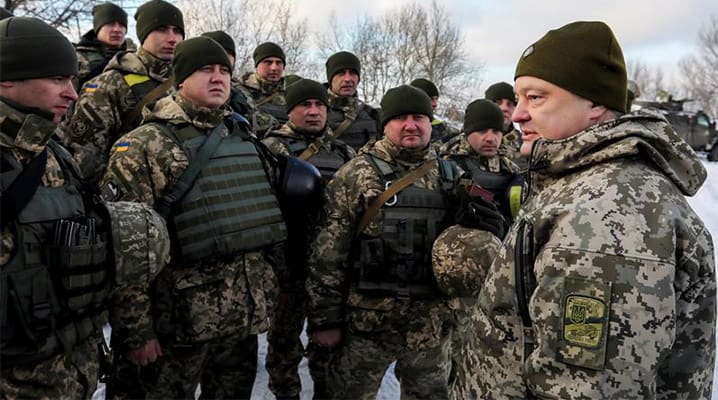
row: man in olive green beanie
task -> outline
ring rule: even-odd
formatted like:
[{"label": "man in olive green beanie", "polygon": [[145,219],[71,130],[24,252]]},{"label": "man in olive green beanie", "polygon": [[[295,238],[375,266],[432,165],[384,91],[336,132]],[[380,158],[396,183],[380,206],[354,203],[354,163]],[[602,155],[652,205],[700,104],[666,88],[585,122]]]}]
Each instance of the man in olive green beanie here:
[{"label": "man in olive green beanie", "polygon": [[209,37],[217,42],[225,49],[229,56],[231,62],[234,66],[236,59],[236,46],[233,38],[227,33],[221,30],[216,30],[218,31],[213,31],[202,33],[201,36]]},{"label": "man in olive green beanie", "polygon": [[[439,91],[436,85],[431,81],[425,78],[419,78],[412,81],[410,85],[421,89],[428,94],[431,100],[432,109],[435,113],[439,103]],[[445,141],[454,136],[455,132],[449,128],[447,124],[436,116],[432,120],[432,131],[431,140],[432,142]]]},{"label": "man in olive green beanie", "polygon": [[170,26],[177,28],[184,37],[184,24],[182,12],[175,6],[163,0],[150,0],[137,8],[135,15],[137,36],[142,44],[149,34],[159,28]]},{"label": "man in olive green beanie", "polygon": [[175,87],[181,87],[183,81],[197,70],[206,65],[221,65],[226,67],[231,70],[232,65],[227,52],[219,43],[207,36],[199,36],[179,43],[175,51],[172,63]]},{"label": "man in olive green beanie", "polygon": [[514,92],[513,86],[505,82],[497,82],[486,89],[485,94],[485,98],[492,101],[497,104],[503,113],[504,119],[503,139],[501,143],[500,152],[518,165],[522,169],[528,168],[528,157],[521,154],[520,150],[522,142],[521,137],[521,133],[515,128],[511,119],[516,106],[516,96]]},{"label": "man in olive green beanie", "polygon": [[410,85],[403,85],[388,90],[383,97],[381,101],[381,123],[383,127],[392,119],[398,116],[410,114],[419,114],[424,115],[431,119],[433,115],[433,111],[431,105],[431,100],[427,94],[422,90]]},{"label": "man in olive green beanie", "polygon": [[699,191],[708,176],[701,160],[660,113],[647,108],[626,114],[626,70],[622,50],[610,26],[600,21],[576,21],[548,32],[524,51],[516,65],[515,88],[518,102],[512,117],[524,136],[522,151],[530,153],[527,197],[485,279],[477,300],[478,353],[478,398],[673,398],[711,398],[716,342],[716,290],[715,255],[710,231],[685,198]]}]

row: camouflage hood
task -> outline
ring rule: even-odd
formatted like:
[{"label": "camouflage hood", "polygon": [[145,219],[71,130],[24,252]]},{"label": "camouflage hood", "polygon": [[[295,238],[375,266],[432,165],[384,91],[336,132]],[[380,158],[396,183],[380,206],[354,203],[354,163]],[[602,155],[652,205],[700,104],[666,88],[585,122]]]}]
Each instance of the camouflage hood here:
[{"label": "camouflage hood", "polygon": [[429,146],[419,149],[405,149],[397,146],[386,138],[384,138],[376,142],[367,144],[359,150],[358,155],[365,154],[370,154],[378,158],[391,164],[396,163],[403,166],[412,169],[426,160],[430,159],[437,158],[435,152],[431,151]]},{"label": "camouflage hood", "polygon": [[0,98],[0,146],[21,149],[33,153],[38,153],[44,150],[47,143],[54,132],[57,126],[52,120],[52,115],[45,113],[40,110],[34,110],[30,109],[24,110],[18,105],[6,99]]},{"label": "camouflage hood", "polygon": [[652,164],[668,178],[686,195],[692,195],[696,193],[707,177],[706,171],[695,153],[660,114],[647,110],[640,110],[594,126],[580,133],[565,139],[552,141],[546,140],[537,140],[533,147],[531,157],[530,177],[531,185],[542,186],[542,180],[562,176],[589,166],[621,158],[631,158],[640,159]]},{"label": "camouflage hood", "polygon": [[105,70],[115,70],[123,74],[131,74],[146,75],[161,82],[165,81],[171,74],[172,70],[171,65],[171,61],[165,61],[155,57],[141,47],[135,52],[119,52],[110,60]]},{"label": "camouflage hood", "polygon": [[341,96],[336,94],[329,89],[327,91],[328,96],[327,96],[329,108],[338,109],[347,112],[354,109],[362,104],[358,97],[356,92],[353,96]]},{"label": "camouflage hood", "polygon": [[232,113],[227,108],[213,109],[203,107],[198,107],[183,97],[179,94],[165,97],[159,100],[151,110],[143,109],[143,123],[154,122],[165,122],[170,121],[174,123],[180,123],[187,122],[199,129],[210,129],[222,122],[224,118]]},{"label": "camouflage hood", "polygon": [[284,78],[282,78],[277,82],[269,82],[261,80],[257,74],[252,72],[250,72],[243,75],[241,79],[241,83],[246,86],[260,92],[264,94],[271,94],[275,92],[284,92]]},{"label": "camouflage hood", "polygon": [[316,137],[323,136],[331,132],[327,124],[324,129],[320,132],[309,132],[299,128],[293,123],[289,121],[276,130],[272,132],[268,135],[273,136],[277,136],[289,138],[299,140],[306,141],[310,141],[315,139]]}]

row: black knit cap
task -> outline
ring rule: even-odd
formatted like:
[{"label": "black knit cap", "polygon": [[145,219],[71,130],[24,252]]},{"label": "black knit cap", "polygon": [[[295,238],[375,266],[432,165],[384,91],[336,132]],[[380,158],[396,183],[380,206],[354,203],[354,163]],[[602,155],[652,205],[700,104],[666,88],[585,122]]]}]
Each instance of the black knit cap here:
[{"label": "black knit cap", "polygon": [[334,54],[327,59],[326,64],[327,81],[331,82],[333,76],[345,69],[351,69],[355,71],[359,77],[361,74],[361,63],[357,56],[352,53],[346,51],[342,51]]},{"label": "black knit cap", "polygon": [[0,7],[0,20],[2,20],[13,16],[13,14],[5,8],[4,7]]},{"label": "black knit cap", "polygon": [[141,44],[143,43],[146,37],[153,31],[163,26],[175,26],[179,28],[184,35],[185,30],[182,12],[175,6],[163,0],[151,0],[138,7],[134,17],[136,21],[136,32]]},{"label": "black knit cap", "polygon": [[480,131],[491,128],[501,133],[504,128],[504,118],[503,113],[497,104],[490,100],[484,99],[480,99],[470,102],[465,111],[463,131],[467,136],[473,132]]},{"label": "black knit cap", "polygon": [[421,89],[425,92],[431,97],[439,97],[439,91],[435,84],[429,80],[424,78],[419,78],[412,81],[410,85]]},{"label": "black knit cap", "polygon": [[176,87],[193,73],[204,66],[217,64],[226,66],[231,69],[232,65],[224,48],[214,40],[208,37],[200,36],[181,41],[177,45],[174,54],[172,64],[175,83]]},{"label": "black knit cap", "polygon": [[320,83],[310,79],[299,79],[285,87],[286,112],[288,113],[297,105],[309,99],[315,99],[321,101],[326,106],[328,106],[327,89]]},{"label": "black knit cap", "polygon": [[256,67],[263,59],[270,57],[276,57],[281,59],[284,64],[286,64],[286,60],[285,55],[282,49],[278,44],[271,42],[264,42],[256,47],[253,53],[253,59]]},{"label": "black knit cap", "polygon": [[517,64],[515,74],[515,79],[522,76],[532,76],[549,82],[595,103],[620,112],[626,112],[627,78],[625,62],[621,48],[614,34],[607,24],[597,21],[578,21],[548,32],[540,39],[526,49]]},{"label": "black knit cap", "polygon": [[498,82],[488,87],[485,93],[485,98],[495,102],[502,99],[506,99],[516,103],[516,98],[513,86],[505,82]]},{"label": "black knit cap", "polygon": [[54,28],[37,18],[25,17],[11,17],[0,21],[0,81],[9,81],[60,76],[78,75],[78,61],[74,48],[68,39]]},{"label": "black knit cap", "polygon": [[102,26],[116,22],[119,23],[127,28],[128,24],[128,17],[126,12],[120,7],[110,2],[108,2],[94,6],[92,10],[93,20],[93,25],[95,33],[98,33]]},{"label": "black knit cap", "polygon": [[236,58],[236,48],[235,43],[233,39],[230,35],[223,31],[217,30],[218,31],[213,31],[202,33],[201,36],[209,37],[217,42],[231,55]]},{"label": "black knit cap", "polygon": [[380,117],[382,126],[386,125],[390,120],[400,115],[413,114],[422,114],[426,115],[432,120],[433,114],[430,97],[422,90],[413,86],[407,85],[402,85],[397,87],[389,89],[384,95],[381,101]]}]

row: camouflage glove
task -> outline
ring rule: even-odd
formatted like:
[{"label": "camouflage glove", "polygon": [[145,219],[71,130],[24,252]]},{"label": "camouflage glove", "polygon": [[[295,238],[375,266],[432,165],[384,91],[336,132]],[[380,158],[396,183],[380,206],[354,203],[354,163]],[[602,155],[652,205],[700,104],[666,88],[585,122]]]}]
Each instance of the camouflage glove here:
[{"label": "camouflage glove", "polygon": [[464,197],[461,206],[455,214],[456,223],[468,228],[483,230],[491,233],[501,239],[503,238],[505,231],[504,227],[505,223],[503,218],[494,203],[487,200],[481,197]]}]

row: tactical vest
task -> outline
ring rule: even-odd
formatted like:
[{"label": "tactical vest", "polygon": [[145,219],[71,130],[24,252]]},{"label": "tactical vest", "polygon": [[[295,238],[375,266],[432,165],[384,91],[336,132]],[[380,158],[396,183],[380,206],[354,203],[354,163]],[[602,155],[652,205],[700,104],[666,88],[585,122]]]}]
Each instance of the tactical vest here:
[{"label": "tactical vest", "polygon": [[273,104],[270,100],[269,102],[262,104],[258,106],[258,110],[263,113],[270,115],[280,122],[280,126],[284,124],[288,121],[288,116],[286,112],[286,106],[283,104]]},{"label": "tactical vest", "polygon": [[487,171],[481,168],[479,161],[472,157],[461,155],[454,155],[450,158],[458,163],[461,168],[470,174],[473,182],[494,194],[494,201],[509,225],[512,222],[518,213],[522,202],[524,179],[520,174],[513,173],[505,164],[509,161],[502,157],[501,160],[501,172],[495,172]]},{"label": "tactical vest", "polygon": [[[431,251],[435,238],[451,223],[447,212],[449,208],[447,194],[454,189],[455,170],[449,161],[439,160],[441,186],[440,190],[431,190],[411,185],[386,202],[382,208],[382,231],[378,237],[371,237],[361,234],[353,249],[351,263],[355,272],[358,292],[371,297],[428,298],[436,298],[441,296],[437,286],[432,266]],[[393,180],[400,178],[391,165],[373,156],[369,156],[373,168],[382,179],[387,188]]]},{"label": "tactical vest", "polygon": [[[327,151],[323,150],[316,153],[306,161],[315,166],[319,171],[325,184],[329,182],[333,177],[336,171],[351,158],[347,150],[347,145],[340,141],[335,140],[331,145],[331,151]],[[280,136],[274,136],[287,146],[291,154],[298,157],[307,147],[306,141]]]},{"label": "tactical vest", "polygon": [[[71,164],[71,155],[51,140],[47,146],[59,161],[65,180],[63,187],[45,187],[41,185],[13,223],[16,241],[15,254],[2,269],[0,280],[1,355],[3,368],[38,362],[63,352],[67,353],[102,327],[107,318],[106,301],[111,283],[107,271],[107,233],[101,231],[101,219],[88,217],[91,211],[83,198],[78,174]],[[8,151],[1,155],[17,167],[1,174],[0,183],[4,190],[19,173],[22,167]]]},{"label": "tactical vest", "polygon": [[[201,260],[234,256],[239,253],[255,250],[286,240],[286,229],[278,202],[265,171],[263,163],[254,144],[234,133],[221,139],[221,144],[203,167],[194,182],[183,182],[192,186],[173,207],[168,224],[173,239],[173,265],[188,265]],[[184,124],[179,126],[171,125],[173,138],[181,145],[187,155],[191,166],[207,136],[192,125]]]},{"label": "tactical vest", "polygon": [[[379,126],[378,118],[376,110],[370,108],[362,104],[361,109],[356,118],[352,123],[340,136],[342,141],[350,146],[357,151],[367,143],[371,141],[377,141],[381,136]],[[327,115],[327,123],[334,132],[341,125],[345,118],[345,114],[340,110],[329,108]]]}]

